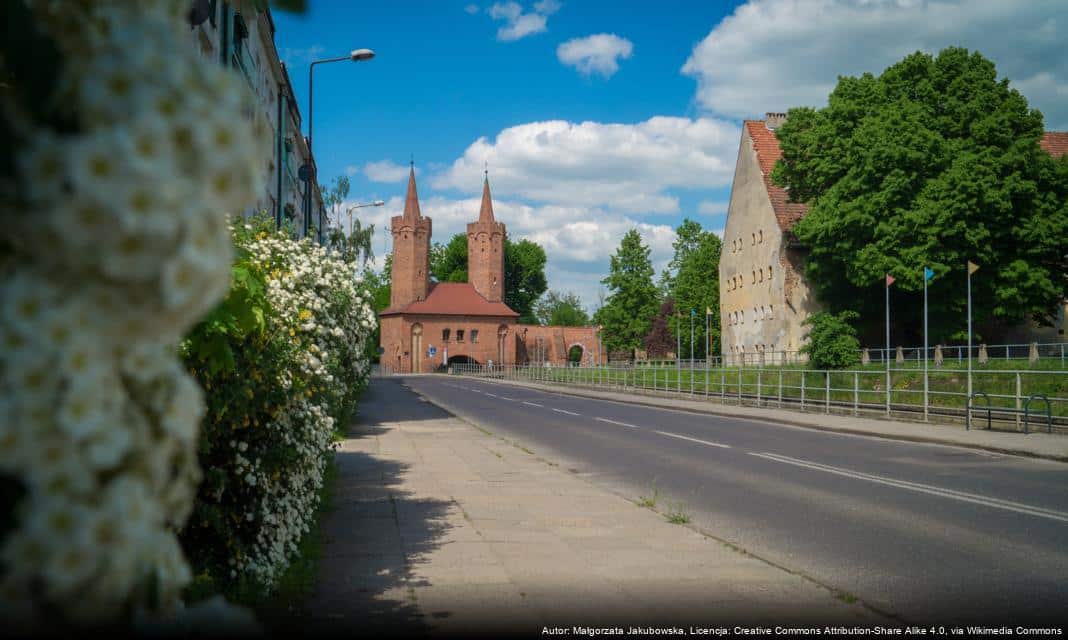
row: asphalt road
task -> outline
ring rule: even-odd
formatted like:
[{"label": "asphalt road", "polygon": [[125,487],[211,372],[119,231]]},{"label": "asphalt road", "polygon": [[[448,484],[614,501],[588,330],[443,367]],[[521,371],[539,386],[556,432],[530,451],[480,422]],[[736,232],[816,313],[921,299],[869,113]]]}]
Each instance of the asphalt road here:
[{"label": "asphalt road", "polygon": [[916,624],[1051,624],[1068,620],[1068,464],[1000,455],[947,446],[909,443],[796,428],[750,420],[688,413],[571,396],[459,377],[432,376],[407,378],[409,387],[451,412],[518,443],[592,481],[635,498],[657,496],[658,509],[683,511],[696,525],[759,556],[856,597],[877,610]]}]

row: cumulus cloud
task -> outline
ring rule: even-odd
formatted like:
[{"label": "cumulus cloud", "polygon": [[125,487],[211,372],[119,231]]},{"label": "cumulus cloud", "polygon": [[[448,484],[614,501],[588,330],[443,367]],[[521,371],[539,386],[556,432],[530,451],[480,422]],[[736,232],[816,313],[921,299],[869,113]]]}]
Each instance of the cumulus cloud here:
[{"label": "cumulus cloud", "polygon": [[322,45],[310,45],[312,46],[301,48],[284,48],[280,50],[279,57],[289,66],[293,66],[297,64],[307,64],[314,60],[323,56],[325,49]]},{"label": "cumulus cloud", "polygon": [[389,160],[380,161],[367,163],[363,168],[364,173],[368,179],[374,182],[382,182],[389,183],[402,181],[408,176],[408,168],[397,164]]},{"label": "cumulus cloud", "polygon": [[554,0],[543,0],[534,4],[532,11],[526,12],[518,2],[512,1],[495,3],[488,8],[487,12],[493,20],[502,21],[506,23],[498,29],[497,39],[501,41],[512,41],[521,39],[527,36],[547,31],[547,17],[559,9],[561,5]]},{"label": "cumulus cloud", "polygon": [[[625,215],[614,214],[598,208],[554,205],[531,205],[513,200],[494,198],[495,218],[507,225],[508,233],[513,240],[529,239],[543,246],[548,256],[547,277],[551,288],[575,291],[587,307],[595,307],[600,280],[608,271],[608,256],[617,248],[622,237],[629,229],[636,228],[651,249],[651,258],[656,269],[661,271],[671,259],[675,234],[671,225],[646,223]],[[422,214],[432,218],[434,227],[433,241],[444,243],[457,233],[465,232],[467,223],[477,220],[480,206],[480,197],[454,199],[435,195],[420,200]],[[383,207],[361,209],[359,216],[362,224],[375,224],[374,248],[377,268],[381,268],[384,255],[391,251],[390,218],[403,214],[404,200],[402,193],[390,198]],[[357,202],[345,203],[343,209]]]},{"label": "cumulus cloud", "polygon": [[471,15],[477,14],[480,10],[478,5],[474,4],[469,4],[464,7],[465,12]]},{"label": "cumulus cloud", "polygon": [[695,48],[681,71],[698,79],[696,102],[707,110],[724,116],[747,117],[797,106],[823,106],[839,75],[877,74],[906,55],[918,50],[935,53],[948,46],[962,46],[977,50],[997,64],[999,75],[1005,77],[1046,115],[1047,128],[1068,129],[1068,60],[1063,43],[1068,39],[1068,4],[1060,0],[1036,0],[1025,2],[997,0],[750,0],[718,24]]},{"label": "cumulus cloud", "polygon": [[502,130],[493,141],[479,137],[448,169],[430,181],[435,188],[452,188],[471,193],[479,191],[484,163],[488,162],[494,194],[546,203],[570,206],[599,207],[631,214],[669,214],[679,212],[679,199],[666,190],[673,188],[718,188],[731,183],[740,131],[732,122],[710,118],[657,117],[633,125],[591,122],[575,123],[558,120],[523,124]]},{"label": "cumulus cloud", "polygon": [[585,37],[572,39],[559,45],[557,49],[558,60],[565,65],[574,67],[583,75],[599,74],[606,78],[615,74],[619,69],[618,60],[631,58],[633,47],[632,41],[613,34],[596,34]]},{"label": "cumulus cloud", "polygon": [[729,201],[715,201],[703,200],[698,205],[698,214],[713,216],[726,215],[729,205]]}]

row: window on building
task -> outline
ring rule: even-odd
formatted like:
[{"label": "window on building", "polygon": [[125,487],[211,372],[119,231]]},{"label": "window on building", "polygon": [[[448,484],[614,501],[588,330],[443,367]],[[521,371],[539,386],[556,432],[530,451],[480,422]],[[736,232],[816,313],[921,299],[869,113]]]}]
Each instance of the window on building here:
[{"label": "window on building", "polygon": [[773,318],[774,309],[774,305],[769,305],[768,318]]},{"label": "window on building", "polygon": [[758,239],[759,243],[763,243],[763,233],[761,228],[758,233]]},{"label": "window on building", "polygon": [[752,233],[752,245],[754,245],[755,246],[757,238],[756,237],[756,232]]},{"label": "window on building", "polygon": [[463,342],[464,338],[464,330],[460,329],[459,328],[456,332],[456,341],[459,342]]},{"label": "window on building", "polygon": [[762,267],[759,271],[759,281],[762,282],[764,281],[764,271]]},{"label": "window on building", "polygon": [[773,274],[772,268],[773,267],[769,265],[768,270],[768,279],[770,280],[772,277],[772,272]]},{"label": "window on building", "polygon": [[752,282],[754,285],[757,281],[756,274],[756,270],[753,270],[752,273]]},{"label": "window on building", "polygon": [[471,330],[470,331],[470,342],[473,343],[477,343],[478,339],[478,335],[479,331],[477,329],[473,329]]},{"label": "window on building", "polygon": [[740,315],[741,321],[741,322],[743,325],[745,321],[744,316],[744,310],[742,310],[740,311],[741,317]]},{"label": "window on building", "polygon": [[446,328],[442,330],[442,341],[444,342],[448,342],[450,338],[451,329],[447,328]]}]

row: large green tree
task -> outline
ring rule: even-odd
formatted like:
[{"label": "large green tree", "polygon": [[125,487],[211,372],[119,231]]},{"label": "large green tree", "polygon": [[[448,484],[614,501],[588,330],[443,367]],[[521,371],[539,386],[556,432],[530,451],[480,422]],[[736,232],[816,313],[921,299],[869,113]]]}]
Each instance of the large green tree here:
[{"label": "large green tree", "polygon": [[[504,302],[520,315],[519,322],[532,324],[537,322],[534,312],[534,302],[547,290],[547,281],[545,276],[546,254],[540,245],[525,239],[514,242],[506,236],[504,244]],[[435,243],[431,249],[431,275],[440,282],[467,282],[468,251],[467,235],[460,233],[455,235],[445,244]]]},{"label": "large green tree", "polygon": [[578,296],[573,292],[561,293],[549,289],[544,296],[534,304],[534,313],[539,323],[543,325],[562,326],[586,326],[590,324],[590,319]]},{"label": "large green tree", "polygon": [[[693,330],[693,355],[698,358],[706,357],[707,336],[706,327],[712,329],[711,353],[718,353],[720,336],[719,323],[719,291],[718,268],[721,250],[721,241],[714,233],[704,230],[700,223],[686,218],[676,230],[676,239],[673,244],[674,254],[662,280],[669,285],[668,293],[681,315],[669,319],[669,326],[673,335],[681,331],[681,357],[689,357],[691,337],[691,313]],[[706,317],[706,310],[711,310],[711,317]]]},{"label": "large green tree", "polygon": [[624,236],[618,249],[610,258],[610,273],[601,281],[608,289],[608,296],[594,316],[594,321],[603,326],[603,341],[609,352],[640,347],[643,339],[649,332],[652,319],[656,313],[660,303],[659,291],[653,281],[654,271],[650,258],[650,248],[645,245],[636,229],[631,229]]},{"label": "large green tree", "polygon": [[934,56],[916,52],[877,76],[841,77],[824,109],[796,108],[777,132],[784,155],[772,176],[796,201],[809,203],[809,212],[792,230],[809,251],[805,274],[830,311],[858,310],[858,324],[866,341],[878,338],[883,317],[885,273],[895,276],[899,290],[892,301],[896,334],[909,341],[920,338],[924,265],[937,274],[929,286],[931,342],[958,339],[965,328],[965,263],[969,259],[983,266],[972,282],[975,324],[985,339],[996,339],[1003,329],[1029,318],[1051,322],[1058,298],[1068,293],[1068,160],[1056,161],[1038,147],[1044,129],[1042,116],[1004,79],[998,80],[994,63],[963,48],[948,48]]}]

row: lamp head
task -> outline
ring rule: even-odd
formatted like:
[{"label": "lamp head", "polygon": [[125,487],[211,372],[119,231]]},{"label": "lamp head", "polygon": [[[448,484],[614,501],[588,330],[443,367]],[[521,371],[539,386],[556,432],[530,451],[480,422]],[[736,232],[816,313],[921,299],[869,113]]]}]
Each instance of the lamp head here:
[{"label": "lamp head", "polygon": [[373,59],[376,53],[370,49],[362,48],[351,51],[350,56],[351,60],[355,62]]},{"label": "lamp head", "polygon": [[385,204],[384,201],[380,200],[377,200],[372,203],[373,206],[382,206]]}]

